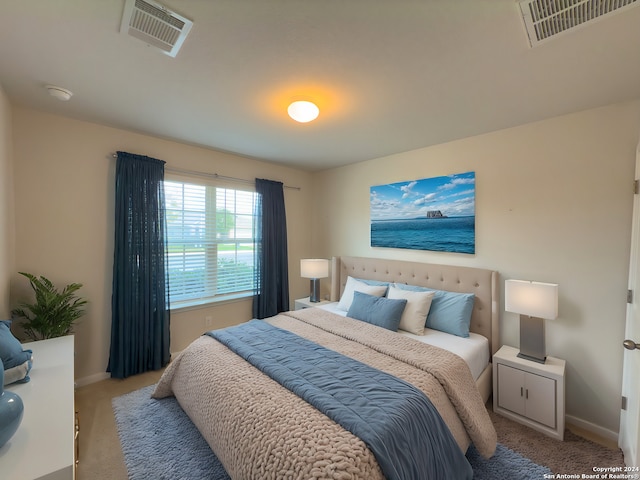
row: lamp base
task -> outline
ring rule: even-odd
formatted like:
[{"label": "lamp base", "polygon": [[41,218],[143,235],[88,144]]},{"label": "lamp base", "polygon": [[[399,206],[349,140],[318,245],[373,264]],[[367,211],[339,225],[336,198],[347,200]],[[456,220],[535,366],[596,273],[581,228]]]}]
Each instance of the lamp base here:
[{"label": "lamp base", "polygon": [[519,358],[525,359],[531,361],[543,364],[547,363],[546,362],[546,356],[542,359],[535,357],[530,356],[520,353],[518,353],[517,356]]},{"label": "lamp base", "polygon": [[311,279],[310,282],[310,302],[316,303],[321,301],[320,296],[320,283],[319,279]]},{"label": "lamp base", "polygon": [[520,352],[517,356],[524,359],[544,364],[546,360],[545,335],[545,328],[544,319],[525,315],[520,315]]}]

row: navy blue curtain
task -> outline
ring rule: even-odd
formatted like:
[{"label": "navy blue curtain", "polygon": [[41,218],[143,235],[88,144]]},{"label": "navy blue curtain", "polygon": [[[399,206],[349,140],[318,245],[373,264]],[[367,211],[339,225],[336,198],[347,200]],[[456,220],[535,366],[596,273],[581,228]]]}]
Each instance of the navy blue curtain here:
[{"label": "navy blue curtain", "polygon": [[167,285],[165,204],[164,195],[164,161],[118,151],[116,169],[115,230],[112,295],[112,318],[110,356],[107,370],[115,379],[165,367],[170,358],[170,338],[169,331],[170,317]]},{"label": "navy blue curtain", "polygon": [[256,257],[255,262],[255,293],[253,303],[253,314],[254,318],[262,319],[290,309],[289,304],[288,264],[286,220],[283,187],[281,182],[262,179],[256,179],[256,190],[257,194],[256,209],[256,242],[254,250]]}]

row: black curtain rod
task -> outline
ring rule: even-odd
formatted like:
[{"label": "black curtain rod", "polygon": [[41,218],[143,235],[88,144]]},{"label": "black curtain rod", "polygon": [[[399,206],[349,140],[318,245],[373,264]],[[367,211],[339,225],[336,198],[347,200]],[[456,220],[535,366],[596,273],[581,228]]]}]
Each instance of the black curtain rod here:
[{"label": "black curtain rod", "polygon": [[[255,185],[255,181],[235,177],[220,175],[216,173],[211,173],[201,172],[183,169],[179,169],[166,166],[165,170],[170,172],[177,173],[220,179],[253,185]],[[284,185],[284,188],[287,188],[297,190],[301,190],[301,187],[292,186]],[[112,158],[117,158],[117,154],[112,154]]]}]

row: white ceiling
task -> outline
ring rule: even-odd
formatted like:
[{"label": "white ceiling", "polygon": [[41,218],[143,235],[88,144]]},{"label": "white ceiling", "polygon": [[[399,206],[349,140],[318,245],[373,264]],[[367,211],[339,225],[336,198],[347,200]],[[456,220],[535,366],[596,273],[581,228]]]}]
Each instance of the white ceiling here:
[{"label": "white ceiling", "polygon": [[[195,22],[177,58],[170,57],[119,31],[125,0],[0,0],[0,83],[13,104],[311,170],[318,170],[384,156],[612,103],[640,98],[640,8],[633,7],[586,27],[561,35],[537,48],[530,47],[516,0],[165,0],[160,3]],[[285,114],[289,101],[304,96],[314,99],[321,108],[320,118],[309,124],[297,124]],[[44,84],[55,84],[75,93],[70,102],[60,102],[47,94]]]}]

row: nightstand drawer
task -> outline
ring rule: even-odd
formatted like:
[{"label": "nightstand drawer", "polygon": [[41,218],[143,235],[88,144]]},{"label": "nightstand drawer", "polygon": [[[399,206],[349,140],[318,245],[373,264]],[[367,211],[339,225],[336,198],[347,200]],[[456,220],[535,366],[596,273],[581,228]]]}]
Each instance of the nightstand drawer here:
[{"label": "nightstand drawer", "polygon": [[535,421],[554,429],[556,428],[556,381],[542,376],[526,372],[519,369],[500,364],[498,364],[498,406]]}]

